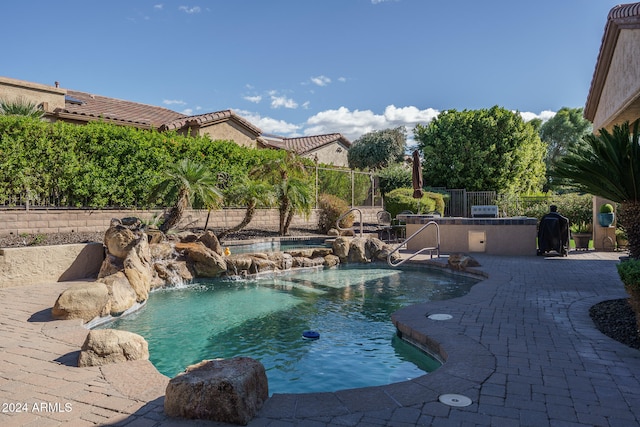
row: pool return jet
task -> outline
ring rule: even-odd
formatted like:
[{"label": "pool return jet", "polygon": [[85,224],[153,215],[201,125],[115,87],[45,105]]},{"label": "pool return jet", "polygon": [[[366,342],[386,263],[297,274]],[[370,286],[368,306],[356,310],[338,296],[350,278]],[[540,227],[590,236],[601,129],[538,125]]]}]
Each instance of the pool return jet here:
[{"label": "pool return jet", "polygon": [[[428,222],[406,239],[398,244],[387,256],[387,263],[392,267],[397,267],[410,260],[422,253],[429,251],[430,255],[432,259],[435,251],[436,257],[440,258],[440,232],[438,223],[432,220]],[[436,246],[424,247],[409,256],[405,259],[401,259],[399,262],[395,263],[391,260],[391,256],[398,251],[410,241],[430,226],[434,226],[436,231]],[[341,220],[352,212],[358,212],[360,223],[360,237],[363,237],[363,218],[362,211],[357,208],[352,208],[340,216],[336,222],[336,228],[340,231],[354,230],[354,227],[347,228],[343,228],[339,225]]]}]

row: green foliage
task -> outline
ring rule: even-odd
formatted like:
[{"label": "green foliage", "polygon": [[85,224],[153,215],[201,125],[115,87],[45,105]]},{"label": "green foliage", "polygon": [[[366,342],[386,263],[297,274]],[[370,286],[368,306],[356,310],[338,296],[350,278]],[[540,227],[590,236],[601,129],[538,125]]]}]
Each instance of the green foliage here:
[{"label": "green foliage", "polygon": [[201,163],[188,159],[183,159],[178,162],[170,165],[164,173],[164,179],[152,190],[151,198],[164,194],[168,200],[173,200],[174,204],[167,219],[160,227],[161,231],[166,232],[179,223],[185,209],[194,206],[201,208],[205,207],[210,209],[220,204],[222,200],[222,196],[216,186],[217,178],[210,170]]},{"label": "green foliage", "polygon": [[592,220],[592,196],[588,194],[568,193],[560,194],[544,193],[533,195],[518,195],[502,198],[499,202],[500,211],[505,213],[508,216],[523,216],[541,219],[549,210],[550,205],[556,205],[560,214],[567,217],[571,223],[583,222],[590,223]]},{"label": "green foliage", "polygon": [[161,196],[150,202],[148,196],[152,188],[164,178],[162,174],[169,166],[184,158],[198,161],[215,175],[224,174],[226,182],[235,182],[247,176],[249,170],[278,158],[282,158],[283,153],[275,150],[258,150],[242,147],[230,141],[212,141],[207,137],[184,137],[171,132],[161,133],[97,122],[81,126],[62,122],[50,123],[23,116],[0,115],[0,203],[11,198],[29,194],[31,200],[35,201],[51,195],[63,206],[90,207],[136,207],[171,206],[174,202]]},{"label": "green foliage", "polygon": [[636,259],[630,259],[623,262],[616,264],[617,269],[621,280],[625,286],[630,288],[631,290],[640,291],[640,260]]},{"label": "green foliage", "polygon": [[[352,175],[350,170],[344,170],[326,169],[322,168],[318,170],[319,191],[323,193],[331,194],[344,200],[351,204],[352,190],[351,179]],[[354,181],[353,193],[354,205],[362,205],[370,195],[371,191],[371,181],[368,174],[362,173],[356,173],[353,175]]]},{"label": "green foliage", "polygon": [[[326,234],[331,228],[335,228],[338,218],[349,210],[350,206],[342,199],[330,194],[322,194],[319,198],[319,212],[318,223],[319,231]],[[341,220],[340,225],[341,228],[348,228],[352,227],[355,220],[353,213],[351,213]]]},{"label": "green foliage", "polygon": [[404,127],[400,127],[393,129],[387,129],[379,131],[374,131],[363,135],[354,142],[348,151],[348,162],[350,167],[354,169],[381,169],[395,162],[401,161],[405,152],[406,138]]},{"label": "green foliage", "polygon": [[377,174],[379,181],[379,185],[383,198],[390,192],[398,188],[408,187],[412,187],[412,171],[403,163],[395,163],[378,171]]},{"label": "green foliage", "polygon": [[628,122],[615,126],[611,132],[601,128],[599,135],[588,135],[584,137],[585,144],[580,147],[570,148],[568,154],[560,159],[555,165],[554,176],[564,183],[572,186],[580,191],[603,197],[620,204],[620,221],[624,226],[628,236],[630,256],[634,258],[640,258],[640,143],[639,124],[637,120],[631,127]]},{"label": "green foliage", "polygon": [[433,187],[464,188],[470,191],[495,191],[499,193],[528,193],[540,191],[544,182],[544,173],[545,169],[543,160],[546,150],[533,125],[524,122],[521,115],[496,106],[490,109],[457,111],[451,110],[443,112],[427,126],[417,125],[413,132],[423,155],[423,171],[424,181]]},{"label": "green foliage", "polygon": [[385,199],[385,209],[390,213],[392,218],[394,218],[403,211],[408,210],[417,213],[422,213],[437,212],[443,215],[445,206],[443,195],[439,193],[429,192],[425,192],[421,199],[415,199],[412,197],[413,193],[413,188],[398,188],[388,193]]},{"label": "green foliage", "polygon": [[38,108],[36,104],[28,101],[24,98],[20,97],[12,101],[4,100],[0,100],[0,114],[5,115],[11,115],[24,116],[39,119],[44,115],[44,111],[40,108]]},{"label": "green foliage", "polygon": [[583,117],[583,108],[573,108],[563,107],[557,112],[555,116],[540,126],[539,134],[542,141],[546,144],[547,148],[545,159],[545,163],[547,174],[548,185],[551,189],[555,187],[552,173],[555,163],[572,149],[581,145],[584,136],[592,132],[592,128],[591,123]]},{"label": "green foliage", "polygon": [[590,233],[592,232],[592,224],[584,221],[579,221],[581,222],[572,223],[570,226],[570,231],[575,234]]},{"label": "green foliage", "polygon": [[614,211],[614,209],[612,205],[608,203],[604,204],[602,204],[599,209],[599,212],[602,213],[613,213]]}]

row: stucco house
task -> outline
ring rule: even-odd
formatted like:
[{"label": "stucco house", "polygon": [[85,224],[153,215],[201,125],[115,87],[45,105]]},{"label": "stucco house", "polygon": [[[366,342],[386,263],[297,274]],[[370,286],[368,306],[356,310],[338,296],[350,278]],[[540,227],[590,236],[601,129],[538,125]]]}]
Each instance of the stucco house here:
[{"label": "stucco house", "polygon": [[318,163],[342,167],[348,167],[348,163],[347,152],[351,145],[350,141],[340,133],[330,133],[332,134],[316,135],[290,138],[266,134],[262,136],[262,143],[267,148],[284,149],[295,153],[303,157],[310,158]]},{"label": "stucco house", "polygon": [[215,112],[194,116],[190,116],[161,107],[112,98],[69,89],[60,88],[58,83],[52,86],[34,83],[0,76],[0,98],[6,101],[23,100],[35,104],[44,111],[44,120],[63,121],[78,124],[85,124],[91,121],[102,121],[119,125],[136,127],[142,129],[156,129],[160,131],[173,130],[181,134],[198,135],[208,135],[214,140],[232,140],[241,145],[258,149],[262,131],[248,121],[229,110]]},{"label": "stucco house", "polygon": [[594,131],[604,128],[610,130],[614,125],[627,121],[631,123],[640,117],[640,3],[618,5],[609,12],[595,69],[584,112],[585,118],[592,122]]}]

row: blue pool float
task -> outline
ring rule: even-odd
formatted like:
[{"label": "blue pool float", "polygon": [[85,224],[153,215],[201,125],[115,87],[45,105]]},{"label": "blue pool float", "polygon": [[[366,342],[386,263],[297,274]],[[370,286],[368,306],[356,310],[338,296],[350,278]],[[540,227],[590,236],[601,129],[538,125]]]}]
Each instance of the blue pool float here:
[{"label": "blue pool float", "polygon": [[318,332],[310,330],[306,331],[304,331],[302,335],[304,337],[302,338],[314,340],[319,339],[320,336]]}]

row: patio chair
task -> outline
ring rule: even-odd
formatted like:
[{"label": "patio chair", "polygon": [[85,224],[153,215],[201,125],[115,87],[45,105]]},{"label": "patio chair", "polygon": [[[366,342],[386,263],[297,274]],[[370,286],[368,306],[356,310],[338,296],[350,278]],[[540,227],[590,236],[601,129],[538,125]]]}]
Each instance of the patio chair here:
[{"label": "patio chair", "polygon": [[392,237],[391,237],[394,230],[392,224],[392,219],[391,214],[387,211],[384,210],[377,212],[377,230],[379,239],[385,241],[384,236],[386,232],[388,239],[386,240],[387,242],[391,241]]}]

